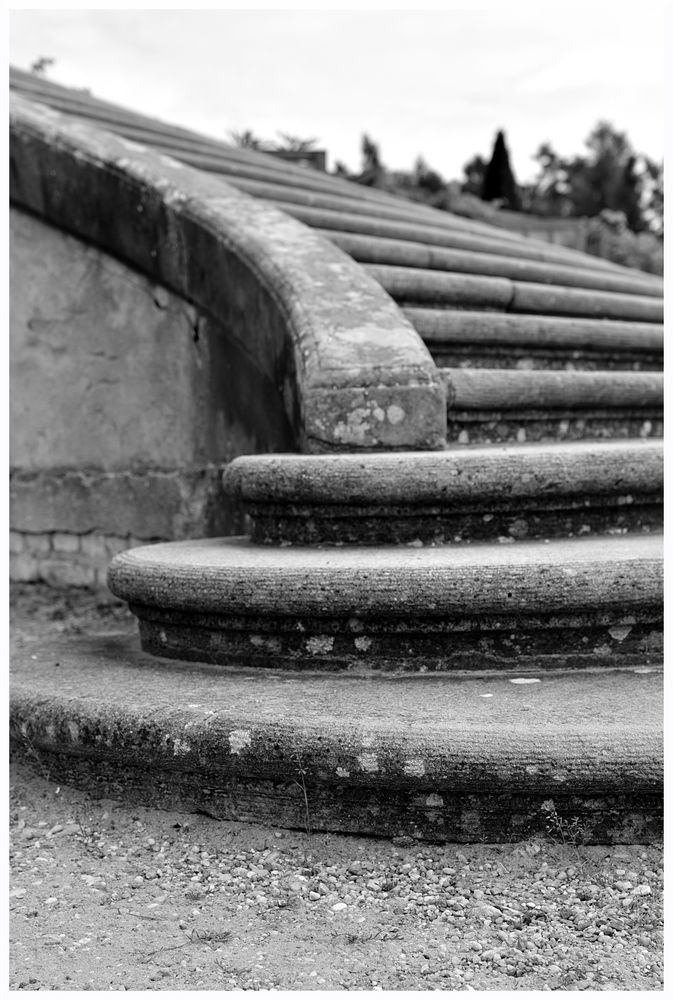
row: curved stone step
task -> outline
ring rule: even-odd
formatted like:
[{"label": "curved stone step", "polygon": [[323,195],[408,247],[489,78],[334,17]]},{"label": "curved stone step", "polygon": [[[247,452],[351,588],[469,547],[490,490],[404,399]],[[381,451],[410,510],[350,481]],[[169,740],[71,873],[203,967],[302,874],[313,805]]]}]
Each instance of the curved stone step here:
[{"label": "curved stone step", "polygon": [[288,669],[374,671],[508,670],[651,665],[660,657],[662,579],[661,539],[657,534],[501,545],[480,543],[462,546],[309,548],[256,546],[241,538],[213,539],[142,546],[114,558],[107,577],[110,590],[128,603],[139,620],[143,648],[156,655],[215,663]]},{"label": "curved stone step", "polygon": [[406,306],[428,304],[454,308],[472,308],[481,310],[583,317],[602,319],[628,320],[661,324],[663,320],[663,300],[649,295],[635,295],[538,284],[500,277],[457,275],[426,269],[368,264],[363,266],[399,304]]},{"label": "curved stone step", "polygon": [[478,366],[498,368],[517,367],[548,368],[660,370],[663,365],[663,325],[598,319],[536,315],[514,315],[505,313],[425,308],[404,308],[406,316],[426,343],[437,364],[447,367]]},{"label": "curved stone step", "polygon": [[570,823],[577,816],[590,842],[643,842],[661,835],[663,782],[662,751],[662,677],[659,671],[638,670],[499,676],[385,678],[257,672],[155,659],[140,652],[133,637],[107,634],[22,644],[12,655],[10,730],[13,751],[47,766],[52,780],[83,787],[95,794],[157,807],[202,810],[225,819],[269,821],[285,827],[443,840],[500,842],[520,839],[545,830],[550,807]]},{"label": "curved stone step", "polygon": [[467,368],[441,368],[447,392],[447,441],[451,444],[486,444],[510,441],[518,442],[592,439],[661,437],[663,433],[663,375],[657,372],[534,370]]},{"label": "curved stone step", "polygon": [[264,544],[310,544],[445,543],[469,540],[539,538],[661,529],[663,512],[663,443],[655,440],[477,447],[441,452],[405,452],[362,455],[257,455],[236,458],[225,470],[222,488],[252,519],[251,540]]}]

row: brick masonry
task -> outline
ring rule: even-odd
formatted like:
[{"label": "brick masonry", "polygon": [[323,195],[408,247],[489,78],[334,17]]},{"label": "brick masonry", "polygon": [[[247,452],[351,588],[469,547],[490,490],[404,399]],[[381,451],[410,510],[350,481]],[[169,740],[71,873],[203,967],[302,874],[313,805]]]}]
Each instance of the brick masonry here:
[{"label": "brick masonry", "polygon": [[11,530],[10,535],[10,579],[17,582],[32,583],[43,582],[55,587],[78,587],[106,591],[106,577],[108,565],[113,557],[120,552],[145,543],[142,539],[92,533],[80,534],[60,531],[34,533]]}]

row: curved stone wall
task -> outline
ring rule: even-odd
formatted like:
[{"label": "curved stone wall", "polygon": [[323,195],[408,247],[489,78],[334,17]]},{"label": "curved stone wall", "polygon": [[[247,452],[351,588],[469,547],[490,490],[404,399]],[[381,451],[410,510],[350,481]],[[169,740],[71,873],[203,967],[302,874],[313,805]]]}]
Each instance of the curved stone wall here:
[{"label": "curved stone wall", "polygon": [[437,448],[443,446],[446,416],[444,390],[427,348],[380,285],[338,248],[268,204],[252,199],[222,182],[128,141],[71,121],[45,107],[12,97],[11,195],[15,204],[117,256],[189,301],[220,322],[280,391],[300,450],[315,451],[349,448]]}]

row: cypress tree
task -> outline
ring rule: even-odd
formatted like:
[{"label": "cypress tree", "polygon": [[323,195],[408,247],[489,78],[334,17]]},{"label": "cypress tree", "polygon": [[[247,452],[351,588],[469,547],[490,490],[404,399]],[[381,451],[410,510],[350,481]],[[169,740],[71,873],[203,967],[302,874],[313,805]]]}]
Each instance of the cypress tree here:
[{"label": "cypress tree", "polygon": [[498,131],[491,159],[486,168],[481,193],[482,200],[487,201],[500,200],[504,207],[514,211],[520,210],[521,204],[516,182],[510,165],[508,152],[503,131]]}]

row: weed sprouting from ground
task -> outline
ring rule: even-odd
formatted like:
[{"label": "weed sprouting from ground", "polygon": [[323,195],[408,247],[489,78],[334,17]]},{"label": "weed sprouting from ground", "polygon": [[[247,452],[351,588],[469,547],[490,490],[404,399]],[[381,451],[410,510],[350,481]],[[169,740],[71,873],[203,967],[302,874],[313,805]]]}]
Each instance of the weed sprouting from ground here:
[{"label": "weed sprouting from ground", "polygon": [[569,820],[562,817],[558,814],[553,800],[549,799],[542,803],[541,810],[546,816],[545,828],[549,837],[556,842],[576,849],[580,846],[587,844],[591,837],[591,832],[587,825],[577,816]]},{"label": "weed sprouting from ground", "polygon": [[297,766],[297,773],[298,777],[292,780],[301,790],[303,794],[305,813],[305,827],[307,835],[310,837],[312,833],[312,828],[309,804],[305,778],[306,773],[301,755],[298,753],[292,756]]}]

